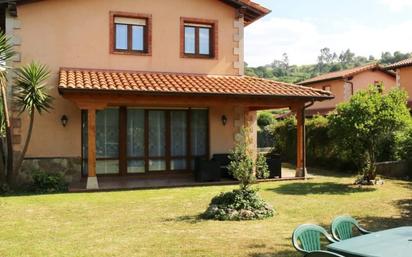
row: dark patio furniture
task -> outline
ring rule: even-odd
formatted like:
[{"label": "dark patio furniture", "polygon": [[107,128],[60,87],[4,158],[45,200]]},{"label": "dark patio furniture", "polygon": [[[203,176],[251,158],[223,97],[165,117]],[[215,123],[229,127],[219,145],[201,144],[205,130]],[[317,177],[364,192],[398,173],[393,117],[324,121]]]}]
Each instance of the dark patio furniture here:
[{"label": "dark patio furniture", "polygon": [[222,177],[228,179],[234,179],[234,178],[230,173],[228,169],[228,167],[231,161],[229,157],[230,154],[224,153],[222,154],[214,154],[212,158],[212,160],[213,160],[219,163],[221,174]]},{"label": "dark patio furniture", "polygon": [[269,178],[276,178],[276,177],[280,178],[282,177],[281,170],[281,159],[280,155],[276,154],[271,154],[267,156],[266,162],[268,166],[269,172]]},{"label": "dark patio furniture", "polygon": [[197,182],[220,181],[221,177],[221,173],[219,163],[213,160],[207,160],[203,158],[196,158],[195,161],[195,178],[196,182]]}]

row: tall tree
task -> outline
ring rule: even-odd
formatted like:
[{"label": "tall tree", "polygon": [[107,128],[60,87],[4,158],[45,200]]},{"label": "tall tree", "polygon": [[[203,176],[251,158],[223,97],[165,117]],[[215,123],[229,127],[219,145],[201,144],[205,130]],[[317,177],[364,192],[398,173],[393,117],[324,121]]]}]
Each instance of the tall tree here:
[{"label": "tall tree", "polygon": [[349,50],[351,49],[347,49],[347,50],[342,52],[339,56],[339,61],[342,65],[343,68],[348,68],[353,64],[355,55],[354,53]]},{"label": "tall tree", "polygon": [[50,74],[46,66],[32,62],[31,64],[18,68],[16,73],[17,75],[15,87],[16,91],[15,96],[15,104],[19,107],[20,113],[28,112],[30,119],[28,131],[23,147],[22,153],[16,163],[14,170],[16,174],[20,169],[28,148],[32,133],[35,115],[36,110],[40,115],[44,112],[49,112],[52,108],[53,97],[48,92],[46,81]]},{"label": "tall tree", "polygon": [[378,152],[378,146],[383,143],[387,139],[400,131],[405,127],[410,125],[411,121],[409,111],[406,105],[407,99],[407,95],[405,91],[398,89],[393,89],[387,94],[382,94],[382,87],[372,86],[367,90],[363,90],[358,92],[352,96],[349,102],[338,104],[336,114],[332,114],[330,118],[331,130],[331,136],[337,140],[339,146],[343,152],[349,149],[352,151],[353,159],[359,161],[358,165],[363,171],[364,179],[369,181],[375,178],[376,172],[375,164]]}]

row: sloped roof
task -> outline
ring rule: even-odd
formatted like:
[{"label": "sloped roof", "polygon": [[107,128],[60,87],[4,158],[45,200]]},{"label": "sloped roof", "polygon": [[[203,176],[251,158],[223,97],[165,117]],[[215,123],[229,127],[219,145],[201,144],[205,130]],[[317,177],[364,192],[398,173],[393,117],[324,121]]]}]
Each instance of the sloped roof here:
[{"label": "sloped roof", "polygon": [[365,71],[372,70],[379,70],[387,73],[393,76],[394,76],[394,74],[385,70],[377,63],[371,63],[366,65],[340,71],[327,73],[298,83],[298,84],[302,85],[306,85],[319,82],[331,80],[338,79],[348,78]]},{"label": "sloped roof", "polygon": [[408,58],[408,59],[403,60],[399,62],[386,66],[385,69],[390,70],[391,70],[403,67],[412,66],[412,58]]},{"label": "sloped roof", "polygon": [[[272,11],[250,0],[218,0],[230,5],[235,8],[243,10],[245,25],[248,25],[261,18],[271,12]],[[35,2],[40,1],[45,1],[43,0],[0,0],[0,4],[7,3],[13,3],[22,4]]]},{"label": "sloped roof", "polygon": [[82,91],[109,92],[113,91],[129,93],[168,94],[224,95],[239,96],[260,96],[283,97],[296,97],[320,100],[334,98],[330,92],[317,89],[258,78],[246,76],[203,75],[192,74],[170,73],[141,72],[131,71],[113,71],[103,70],[81,69],[61,68],[60,73],[59,84],[58,88],[61,93],[72,91]]}]

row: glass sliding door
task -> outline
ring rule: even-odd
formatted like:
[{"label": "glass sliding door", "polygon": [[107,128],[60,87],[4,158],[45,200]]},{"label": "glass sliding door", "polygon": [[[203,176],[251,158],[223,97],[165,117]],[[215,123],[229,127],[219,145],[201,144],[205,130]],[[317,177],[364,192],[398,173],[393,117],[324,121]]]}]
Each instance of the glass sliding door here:
[{"label": "glass sliding door", "polygon": [[127,111],[127,173],[145,173],[145,112],[143,109],[138,109],[128,108]]},{"label": "glass sliding door", "polygon": [[[176,171],[188,171],[194,168],[194,161],[196,157],[208,157],[209,148],[208,125],[208,109],[180,109],[170,110],[131,108],[120,107],[122,108],[110,108],[96,112],[96,171],[97,175],[110,174],[120,175],[135,174],[141,174],[151,172]],[[87,111],[82,111],[82,174],[87,177],[87,164],[88,160],[87,151],[88,147],[87,120]]]},{"label": "glass sliding door", "polygon": [[171,145],[170,154],[171,152],[170,170],[186,170],[187,168],[187,124],[187,111],[170,111],[170,138],[171,140],[170,147]]},{"label": "glass sliding door", "polygon": [[194,159],[197,157],[206,157],[207,159],[208,149],[208,110],[204,109],[192,109],[191,112],[191,150],[192,164],[192,168],[194,168]]},{"label": "glass sliding door", "polygon": [[166,119],[165,111],[149,110],[148,113],[148,152],[149,156],[148,171],[162,171],[166,170],[166,124],[165,117]]},{"label": "glass sliding door", "polygon": [[112,108],[96,112],[96,174],[119,174],[119,108]]}]

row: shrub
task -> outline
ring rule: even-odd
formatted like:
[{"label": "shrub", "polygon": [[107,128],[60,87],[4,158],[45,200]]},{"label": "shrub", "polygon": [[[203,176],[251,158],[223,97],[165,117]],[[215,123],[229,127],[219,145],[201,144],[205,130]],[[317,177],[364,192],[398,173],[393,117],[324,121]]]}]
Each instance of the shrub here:
[{"label": "shrub", "polygon": [[51,174],[41,171],[35,171],[32,175],[32,179],[33,181],[32,186],[32,190],[37,193],[47,193],[64,192],[68,190],[68,184],[66,183],[64,178],[62,174],[56,173]]},{"label": "shrub", "polygon": [[[332,114],[328,117],[318,116],[306,119],[306,134],[307,142],[306,146],[307,162],[307,166],[347,171],[355,171],[359,166],[358,157],[354,154],[353,147],[347,145],[343,146],[341,142],[337,140],[337,134],[341,134],[344,132],[338,127],[332,128],[331,123],[332,116],[336,114]],[[379,140],[376,150],[376,161],[394,161],[402,159],[408,159],[408,156],[412,156],[412,125],[405,126],[401,130],[395,131],[387,134]],[[275,124],[267,128],[273,139],[272,144],[274,153],[281,154],[283,160],[288,162],[295,163],[296,159],[296,121],[294,117],[290,117]],[[410,123],[409,115],[404,121]],[[346,132],[351,134],[351,129]]]},{"label": "shrub", "polygon": [[258,114],[257,123],[260,128],[263,128],[274,123],[275,120],[272,113],[268,112],[261,112]]},{"label": "shrub", "polygon": [[268,218],[273,216],[275,212],[271,206],[261,199],[256,190],[252,189],[240,189],[229,192],[221,193],[221,194],[213,198],[207,210],[202,214],[203,218],[207,219],[226,220],[252,220]]},{"label": "shrub", "polygon": [[249,148],[252,140],[250,136],[250,129],[246,128],[242,128],[241,133],[241,139],[235,147],[229,157],[231,161],[229,164],[228,168],[231,174],[239,181],[241,189],[247,189],[250,185],[254,183],[256,179],[254,172],[254,162],[252,158],[252,154]]},{"label": "shrub", "polygon": [[260,153],[260,154],[257,155],[256,166],[256,177],[260,179],[264,179],[269,177],[269,168],[267,164],[265,155]]}]

